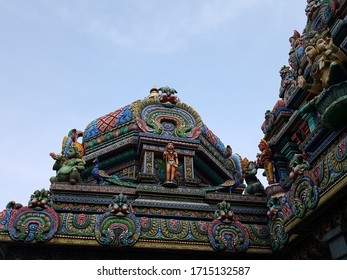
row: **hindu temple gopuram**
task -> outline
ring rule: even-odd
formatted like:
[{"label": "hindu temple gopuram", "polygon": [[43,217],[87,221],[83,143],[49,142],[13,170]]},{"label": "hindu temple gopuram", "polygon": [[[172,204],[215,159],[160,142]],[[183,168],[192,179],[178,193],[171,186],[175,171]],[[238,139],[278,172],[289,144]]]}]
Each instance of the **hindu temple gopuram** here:
[{"label": "hindu temple gopuram", "polygon": [[[222,142],[203,121],[203,116],[193,109],[194,104],[185,104],[175,89],[167,86],[144,89],[148,96],[91,121],[84,130],[75,128],[73,123],[67,125],[66,135],[52,141],[62,142],[62,150],[50,152],[53,169],[45,189],[34,189],[27,206],[11,201],[0,214],[0,258],[5,259],[347,259],[347,0],[307,0],[306,14],[307,22],[303,31],[288,34],[288,65],[278,66],[281,79],[278,103],[269,105],[269,110],[258,118],[265,120],[260,128],[265,135],[258,143],[259,152],[251,159],[247,159]],[[256,176],[266,176],[267,184],[262,184]]]}]

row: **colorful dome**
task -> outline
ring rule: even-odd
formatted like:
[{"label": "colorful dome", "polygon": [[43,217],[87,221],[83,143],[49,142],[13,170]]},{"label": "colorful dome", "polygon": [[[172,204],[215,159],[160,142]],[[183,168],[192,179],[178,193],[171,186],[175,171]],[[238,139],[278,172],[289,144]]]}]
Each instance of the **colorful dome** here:
[{"label": "colorful dome", "polygon": [[96,119],[89,123],[84,132],[83,139],[83,143],[86,155],[114,143],[128,135],[143,133],[165,139],[197,140],[211,153],[220,161],[230,156],[231,150],[230,146],[225,147],[221,140],[203,123],[200,116],[193,108],[179,100],[176,95],[176,91],[168,87],[158,89],[163,93],[160,94],[156,88],[152,89],[148,97],[143,100],[138,100],[128,105],[106,115]]}]

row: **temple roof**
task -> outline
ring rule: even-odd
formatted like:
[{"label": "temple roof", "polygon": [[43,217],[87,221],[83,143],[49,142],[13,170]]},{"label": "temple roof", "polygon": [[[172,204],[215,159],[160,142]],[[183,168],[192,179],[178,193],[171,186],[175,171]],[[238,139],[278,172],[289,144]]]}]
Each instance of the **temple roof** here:
[{"label": "temple roof", "polygon": [[[170,95],[175,97],[175,101],[167,100],[161,97],[166,93],[159,94],[156,88],[152,88],[150,95],[146,99],[136,101],[96,119],[89,123],[86,128],[83,135],[83,143],[86,154],[120,138],[132,132],[141,132],[169,138],[185,140],[194,140],[199,139],[203,141],[200,137],[201,134],[209,143],[205,142],[205,146],[212,145],[220,155],[218,156],[227,157],[229,150],[222,142],[203,122],[199,114],[190,106],[180,101],[174,93]],[[157,95],[152,94],[157,91]]]}]

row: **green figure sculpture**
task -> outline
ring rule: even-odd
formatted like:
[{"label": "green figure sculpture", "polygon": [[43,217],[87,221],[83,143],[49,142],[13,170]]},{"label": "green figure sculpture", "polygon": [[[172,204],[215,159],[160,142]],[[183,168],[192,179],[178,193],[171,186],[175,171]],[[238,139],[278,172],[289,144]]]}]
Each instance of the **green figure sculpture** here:
[{"label": "green figure sculpture", "polygon": [[84,150],[82,144],[76,142],[77,138],[72,138],[72,141],[67,141],[70,136],[68,137],[64,137],[63,142],[63,148],[62,146],[63,155],[61,154],[50,153],[50,155],[55,161],[53,166],[53,170],[56,170],[56,176],[50,178],[50,183],[64,182],[68,182],[72,184],[81,183],[82,181],[80,174],[82,172],[85,170],[85,162],[82,158],[84,154]]}]

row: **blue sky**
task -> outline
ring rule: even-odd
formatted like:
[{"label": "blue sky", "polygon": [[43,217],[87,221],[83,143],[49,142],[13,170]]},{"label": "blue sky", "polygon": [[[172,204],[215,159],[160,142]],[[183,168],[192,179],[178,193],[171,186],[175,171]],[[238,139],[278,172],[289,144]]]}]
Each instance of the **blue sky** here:
[{"label": "blue sky", "polygon": [[[306,23],[305,9],[306,0],[267,0],[257,1],[205,0],[165,1],[161,0],[93,1],[59,1],[37,0],[30,1],[0,0],[0,67],[1,121],[0,170],[0,208],[4,209],[11,199],[26,206],[30,196],[36,189],[49,188],[49,178],[56,173],[52,170],[53,160],[49,157],[50,152],[60,153],[62,138],[73,128],[84,130],[90,121],[147,96],[152,86],[169,86],[175,88],[181,101],[193,107],[200,115],[205,123],[221,140],[225,145],[230,145],[235,153],[253,160],[258,152],[257,146],[264,133],[260,130],[266,109],[271,109],[278,99],[280,83],[279,71],[282,65],[288,65],[289,39],[295,28],[301,33]],[[260,169],[257,177],[262,178]]]}]

